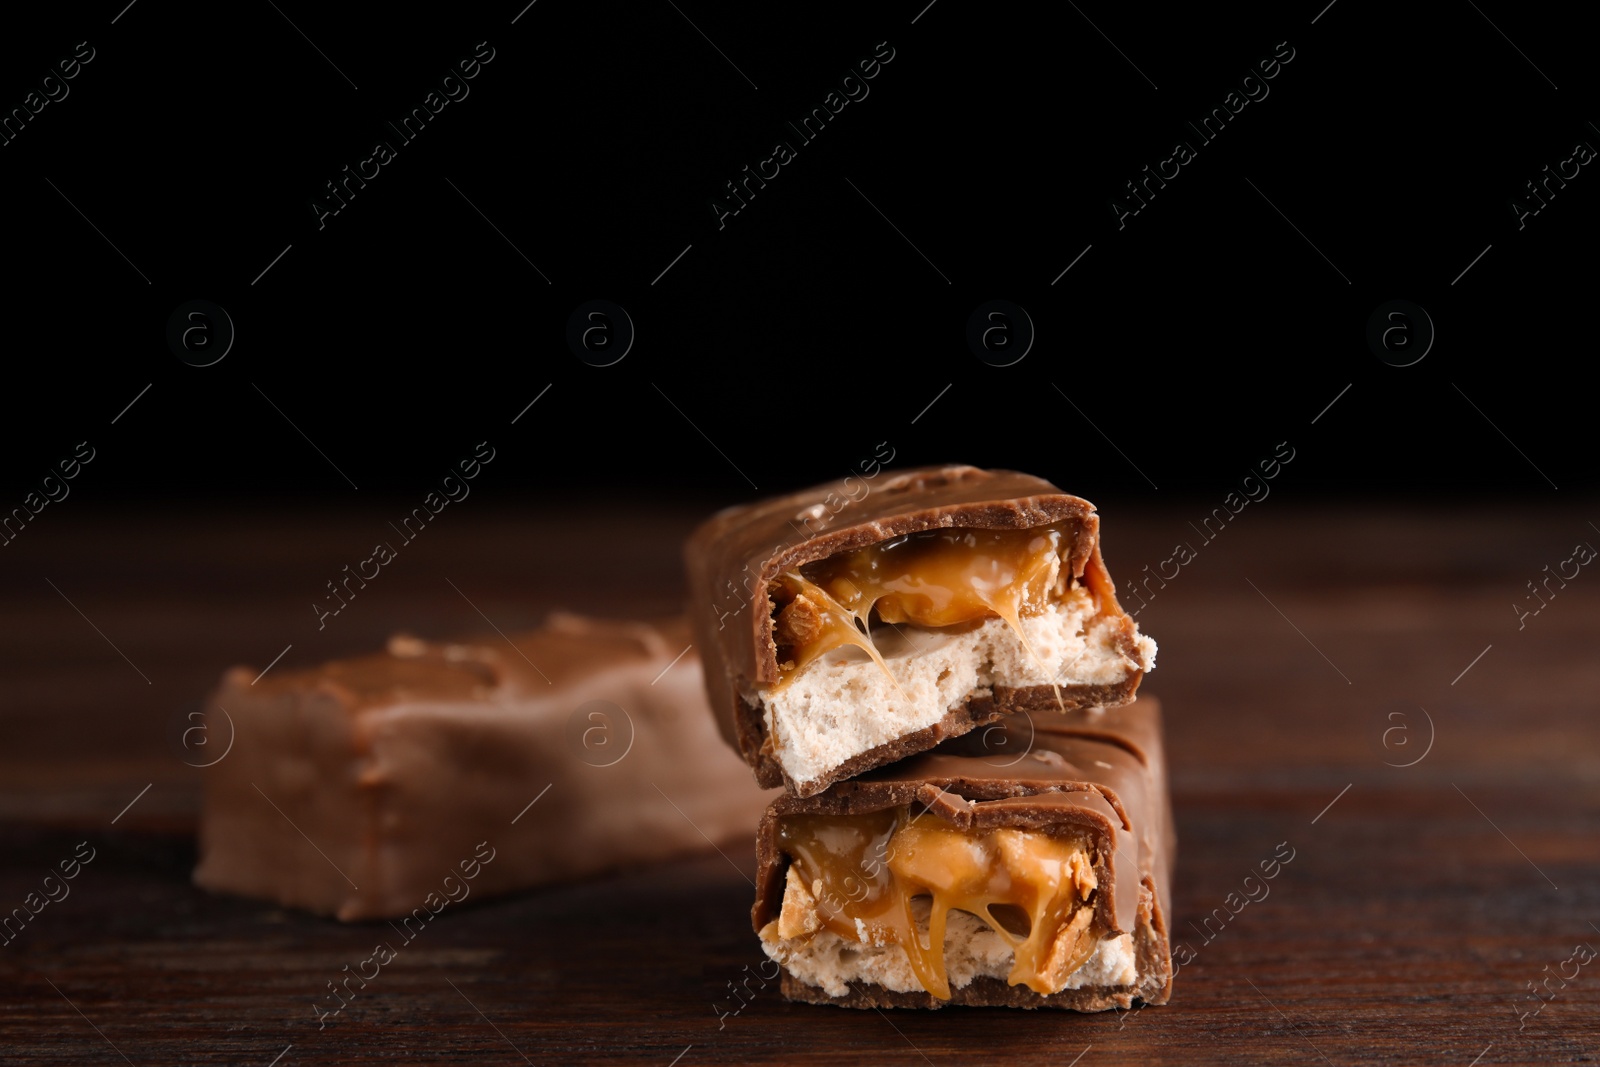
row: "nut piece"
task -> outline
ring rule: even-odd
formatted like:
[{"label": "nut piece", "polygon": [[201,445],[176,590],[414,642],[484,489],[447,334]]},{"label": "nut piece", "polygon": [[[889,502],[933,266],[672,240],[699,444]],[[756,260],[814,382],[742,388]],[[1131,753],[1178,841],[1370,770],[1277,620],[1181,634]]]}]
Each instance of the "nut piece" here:
[{"label": "nut piece", "polygon": [[826,622],[822,609],[804,594],[800,594],[780,611],[774,622],[774,639],[778,645],[794,649],[803,648],[809,645],[823,634]]},{"label": "nut piece", "polygon": [[821,920],[817,914],[815,898],[804,884],[795,866],[791,865],[787,873],[782,908],[778,922],[778,936],[785,940],[809,935],[821,928]]},{"label": "nut piece", "polygon": [[1088,907],[1081,907],[1066,926],[1061,929],[1042,968],[1042,972],[1052,991],[1058,992],[1065,987],[1067,979],[1085,963],[1096,948],[1096,943],[1090,936],[1089,929],[1093,916],[1093,910]]},{"label": "nut piece", "polygon": [[1070,858],[1071,878],[1081,900],[1086,900],[1097,887],[1098,881],[1089,858],[1085,852],[1075,851]]}]

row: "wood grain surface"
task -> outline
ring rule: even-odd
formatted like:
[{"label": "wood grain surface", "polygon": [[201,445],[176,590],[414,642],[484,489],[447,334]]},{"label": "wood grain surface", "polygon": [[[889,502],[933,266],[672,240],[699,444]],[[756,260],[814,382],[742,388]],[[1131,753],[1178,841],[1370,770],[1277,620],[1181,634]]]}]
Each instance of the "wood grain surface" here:
[{"label": "wood grain surface", "polygon": [[[552,512],[448,515],[320,632],[310,603],[384,532],[382,512],[67,512],[8,551],[0,601],[0,913],[15,907],[85,840],[96,858],[0,952],[0,1056],[9,1064],[279,1063],[784,1064],[1416,1063],[1453,1064],[1591,1062],[1600,1057],[1600,961],[1581,963],[1600,943],[1600,573],[1586,566],[1532,616],[1528,590],[1585,540],[1600,545],[1600,505],[1419,510],[1375,505],[1298,509],[1272,500],[1251,507],[1210,544],[1191,527],[1207,506],[1158,511],[1102,509],[1107,565],[1125,588],[1188,541],[1197,553],[1137,617],[1162,647],[1146,686],[1164,700],[1179,840],[1173,937],[1189,954],[1168,1007],[1087,1016],[998,1010],[860,1012],[783,1003],[749,926],[753,848],[732,849],[603,880],[453,908],[407,945],[385,923],[346,925],[247,900],[212,897],[189,884],[200,772],[185,765],[173,731],[229,664],[301,664],[372,648],[394,630],[436,636],[529,626],[554,605],[611,614],[670,612],[683,596],[676,546],[703,508],[664,508],[645,516],[589,505]],[[396,960],[321,1028],[312,1006],[381,940],[399,944]],[[1294,854],[1263,899],[1241,905],[1244,877],[1287,842]],[[583,849],[553,828],[551,849]]]}]

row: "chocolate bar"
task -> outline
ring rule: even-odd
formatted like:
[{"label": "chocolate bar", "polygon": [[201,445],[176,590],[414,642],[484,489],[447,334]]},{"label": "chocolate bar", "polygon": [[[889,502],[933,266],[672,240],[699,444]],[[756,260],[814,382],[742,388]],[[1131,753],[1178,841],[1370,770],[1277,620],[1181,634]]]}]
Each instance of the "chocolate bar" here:
[{"label": "chocolate bar", "polygon": [[226,756],[207,769],[195,882],[207,889],[266,899],[350,920],[406,915],[442,891],[487,896],[663,860],[744,836],[770,798],[752,784],[747,768],[719,742],[706,707],[700,666],[683,621],[654,625],[556,615],[536,632],[454,644],[392,638],[386,652],[300,671],[231,669],[210,702],[206,730],[220,750],[230,722],[233,741]]},{"label": "chocolate bar", "polygon": [[808,797],[781,796],[767,809],[758,834],[758,891],[751,917],[765,952],[783,968],[782,991],[788,999],[861,1008],[967,1005],[1098,1010],[1165,1003],[1170,993],[1169,879],[1176,846],[1167,795],[1159,705],[1143,696],[1125,707],[1010,719]]},{"label": "chocolate bar", "polygon": [[1091,504],[1031,475],[948,465],[884,475],[881,482],[830,485],[719,513],[695,531],[686,549],[696,641],[706,658],[709,697],[724,735],[753,767],[759,784],[810,797],[838,781],[926,749],[1008,714],[1057,712],[1127,703],[1154,662],[1157,649],[1120,607],[1100,553],[1098,516]]}]

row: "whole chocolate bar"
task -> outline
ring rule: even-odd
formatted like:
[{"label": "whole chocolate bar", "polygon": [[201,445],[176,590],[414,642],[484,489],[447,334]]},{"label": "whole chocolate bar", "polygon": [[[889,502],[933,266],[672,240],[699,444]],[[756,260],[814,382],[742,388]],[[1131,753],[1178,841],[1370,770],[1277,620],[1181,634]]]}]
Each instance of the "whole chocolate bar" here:
[{"label": "whole chocolate bar", "polygon": [[1165,1003],[1170,993],[1169,880],[1176,846],[1166,788],[1159,705],[1145,696],[1124,708],[1087,710],[989,727],[807,798],[781,796],[767,809],[758,834],[758,891],[751,918],[766,953],[783,967],[782,991],[791,1000],[864,1008],[962,1005],[1061,1008],[1086,1011]]},{"label": "whole chocolate bar", "polygon": [[221,747],[224,717],[235,733],[230,752],[207,769],[195,882],[208,889],[272,900],[349,920],[429,914],[442,900],[498,894],[662,860],[743,836],[770,798],[752,784],[747,768],[719,742],[706,709],[698,657],[683,653],[689,637],[682,620],[658,625],[556,615],[538,631],[477,641],[434,643],[401,636],[390,641],[388,652],[296,671],[230,670],[210,703],[209,731]]},{"label": "whole chocolate bar", "polygon": [[1154,667],[1156,648],[1120,607],[1100,553],[1098,516],[1091,504],[1031,475],[948,465],[880,475],[880,481],[835,484],[719,513],[696,530],[686,549],[696,644],[704,651],[709,696],[725,738],[737,747],[763,786],[784,785],[797,796],[812,796],[835,782],[928,748],[1006,715],[1027,711],[1040,715],[1131,701],[1144,672]]}]

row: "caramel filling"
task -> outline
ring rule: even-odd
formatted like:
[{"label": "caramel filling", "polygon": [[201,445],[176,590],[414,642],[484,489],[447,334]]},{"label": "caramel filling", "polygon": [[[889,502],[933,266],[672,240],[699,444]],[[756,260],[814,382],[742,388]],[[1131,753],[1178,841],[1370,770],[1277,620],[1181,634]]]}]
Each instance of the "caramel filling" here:
[{"label": "caramel filling", "polygon": [[888,669],[872,642],[873,623],[936,628],[958,627],[997,617],[1004,620],[1032,657],[1019,619],[1044,612],[1053,598],[1065,594],[1068,578],[1059,565],[1065,536],[1060,524],[1028,529],[938,529],[911,534],[809,563],[781,575],[771,586],[780,688],[821,655],[848,644],[862,648],[888,674]]},{"label": "caramel filling", "polygon": [[[914,975],[928,993],[946,1001],[951,995],[944,959],[945,927],[950,909],[968,912],[989,926],[1012,949],[1014,962],[1007,981],[1046,995],[1061,991],[1068,977],[1087,961],[1098,945],[1091,899],[1097,883],[1087,845],[1078,838],[1012,828],[963,832],[933,815],[910,816],[908,807],[861,815],[792,815],[780,819],[779,845],[791,860],[790,883],[798,879],[802,893],[786,893],[780,935],[807,935],[824,928],[845,939],[873,945],[898,944],[906,951]],[[912,901],[920,896],[932,899],[926,932],[913,917]],[[792,913],[793,895],[814,910],[804,916]]]}]

